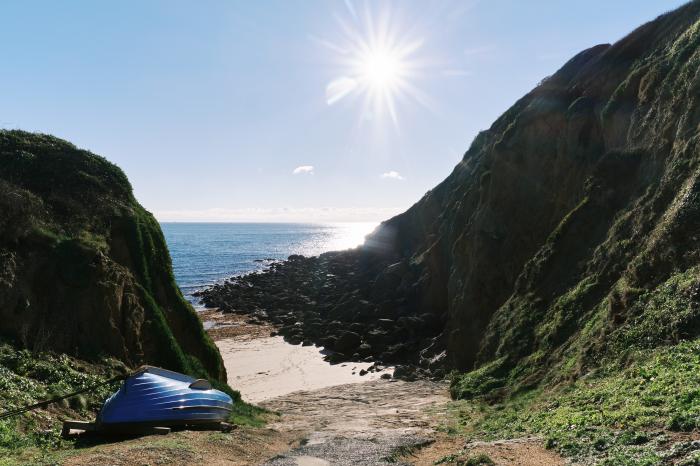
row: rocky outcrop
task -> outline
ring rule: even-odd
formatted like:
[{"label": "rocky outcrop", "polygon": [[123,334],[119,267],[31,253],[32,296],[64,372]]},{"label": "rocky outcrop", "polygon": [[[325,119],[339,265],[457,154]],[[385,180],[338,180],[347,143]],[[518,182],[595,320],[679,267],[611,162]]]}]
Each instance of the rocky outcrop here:
[{"label": "rocky outcrop", "polygon": [[174,283],[169,254],[158,222],[134,200],[131,187],[123,172],[104,159],[51,136],[15,131],[0,131],[0,333],[23,347],[66,353],[91,361],[112,355],[132,366],[149,363],[222,381],[227,379],[219,352],[203,330],[201,323]]},{"label": "rocky outcrop", "polygon": [[[372,360],[392,364],[408,362],[415,363],[422,357],[436,359],[425,362],[440,375],[443,360],[425,349],[436,346],[434,338],[445,325],[434,314],[417,314],[410,291],[400,283],[407,276],[406,271],[398,267],[382,273],[382,278],[376,279],[378,272],[371,263],[362,261],[374,257],[351,253],[329,253],[316,257],[291,256],[288,261],[272,263],[267,271],[233,278],[196,294],[206,306],[218,308],[223,311],[250,315],[259,320],[270,321],[277,324],[279,333],[293,344],[318,344],[333,352],[325,356],[330,362]],[[403,284],[408,286],[410,279]]]},{"label": "rocky outcrop", "polygon": [[[444,348],[448,367],[464,370],[487,368],[499,385],[510,379],[533,384],[563,365],[575,377],[604,354],[621,354],[638,345],[658,345],[700,335],[700,318],[693,283],[700,283],[700,249],[696,238],[700,233],[700,148],[700,2],[694,1],[645,25],[613,45],[598,45],[578,54],[519,101],[476,139],[450,176],[406,212],[381,224],[361,249],[316,258],[314,278],[347,263],[348,269],[321,284],[300,282],[293,292],[311,296],[315,288],[327,301],[312,299],[304,305],[324,332],[328,321],[359,334],[364,343],[371,331],[385,330],[392,336],[386,346],[408,343],[412,350],[401,353],[422,365],[435,364]],[[657,299],[673,287],[682,298],[660,305]],[[415,318],[418,333],[400,332],[403,323]],[[290,274],[291,263],[270,272]],[[295,314],[305,329],[304,313]],[[362,322],[361,333],[351,326]]]}]

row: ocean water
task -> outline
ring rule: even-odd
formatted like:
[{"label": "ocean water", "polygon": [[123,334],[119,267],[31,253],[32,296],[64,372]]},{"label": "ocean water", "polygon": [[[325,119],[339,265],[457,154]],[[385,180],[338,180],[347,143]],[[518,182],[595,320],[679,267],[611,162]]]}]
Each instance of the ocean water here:
[{"label": "ocean water", "polygon": [[160,223],[170,251],[176,280],[186,298],[197,307],[198,303],[192,293],[229,277],[246,273],[264,268],[270,259],[278,260],[285,259],[291,254],[316,255],[329,251],[347,249],[360,245],[377,224],[372,223],[301,224],[297,223]]}]

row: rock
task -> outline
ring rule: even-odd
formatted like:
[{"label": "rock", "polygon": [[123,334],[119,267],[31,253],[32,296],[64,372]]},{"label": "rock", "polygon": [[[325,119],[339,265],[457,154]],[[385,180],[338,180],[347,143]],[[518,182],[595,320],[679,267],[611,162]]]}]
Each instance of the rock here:
[{"label": "rock", "polygon": [[337,339],[335,336],[321,336],[319,339],[320,345],[328,349],[335,350],[335,346]]},{"label": "rock", "polygon": [[365,342],[361,344],[358,348],[358,354],[363,357],[369,356],[372,352],[372,346]]},{"label": "rock", "polygon": [[401,365],[396,366],[393,374],[393,378],[395,378],[410,381],[416,380],[416,369],[410,366]]},{"label": "rock", "polygon": [[285,335],[285,341],[293,345],[298,345],[302,343],[302,338],[300,335],[296,334],[292,334],[290,335]]},{"label": "rock", "polygon": [[340,335],[335,343],[335,349],[340,352],[345,353],[352,353],[361,343],[361,336],[354,332],[346,331]]},{"label": "rock", "polygon": [[347,361],[347,356],[341,353],[332,353],[325,356],[323,359],[332,364],[337,364],[342,362]]}]

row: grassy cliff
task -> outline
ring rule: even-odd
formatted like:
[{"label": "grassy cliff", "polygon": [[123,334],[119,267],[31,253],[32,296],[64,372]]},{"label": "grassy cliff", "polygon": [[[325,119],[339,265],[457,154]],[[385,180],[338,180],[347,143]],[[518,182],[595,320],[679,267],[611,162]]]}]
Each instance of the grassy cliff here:
[{"label": "grassy cliff", "polygon": [[52,350],[91,360],[109,356],[117,358],[132,366],[148,363],[225,382],[225,370],[217,350],[174,282],[169,254],[158,222],[134,199],[130,184],[121,170],[104,159],[51,136],[15,131],[1,131],[0,136],[0,296],[0,333],[7,339],[32,350]]},{"label": "grassy cliff", "polygon": [[[52,136],[16,131],[0,131],[0,404],[5,411],[86,387],[143,364],[152,364],[207,379],[239,400],[240,396],[226,385],[226,373],[218,350],[203,328],[202,324],[175,284],[168,249],[157,221],[134,199],[132,188],[123,172],[105,159]],[[74,444],[59,439],[60,418],[93,418],[107,394],[117,388],[114,384],[57,405],[0,422],[0,464],[54,462]],[[239,423],[258,422],[258,410],[240,401],[231,421]]]},{"label": "grassy cliff", "polygon": [[698,446],[692,443],[692,432],[700,427],[697,380],[700,369],[697,350],[700,333],[700,182],[700,2],[695,1],[645,24],[615,44],[596,46],[577,55],[518,102],[479,136],[451,175],[407,212],[383,224],[369,244],[392,262],[417,265],[424,280],[416,282],[426,310],[445,320],[441,335],[449,367],[460,370],[453,376],[452,396],[471,401],[462,405],[457,431],[501,436],[544,435],[549,446],[571,456],[608,464],[698,464]]}]

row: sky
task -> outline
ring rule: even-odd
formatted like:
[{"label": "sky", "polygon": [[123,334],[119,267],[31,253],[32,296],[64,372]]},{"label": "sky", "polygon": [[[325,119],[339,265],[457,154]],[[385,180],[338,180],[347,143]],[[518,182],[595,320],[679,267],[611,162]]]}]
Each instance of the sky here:
[{"label": "sky", "polygon": [[161,221],[380,221],[406,209],[449,174],[475,137],[520,97],[582,49],[620,39],[637,26],[685,2],[670,0],[488,0],[372,0],[276,0],[236,1],[122,0],[118,2],[11,0],[0,3],[0,127],[50,133],[103,156],[120,166],[130,179],[137,199]]}]

